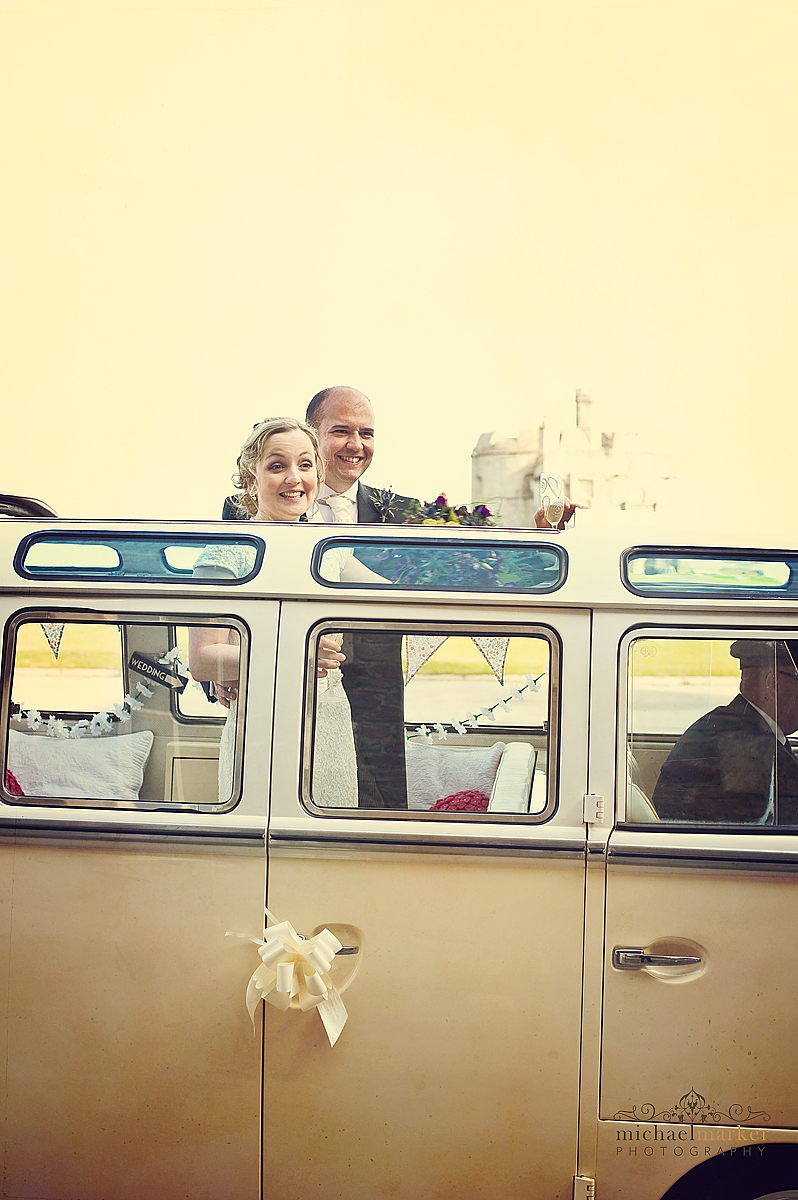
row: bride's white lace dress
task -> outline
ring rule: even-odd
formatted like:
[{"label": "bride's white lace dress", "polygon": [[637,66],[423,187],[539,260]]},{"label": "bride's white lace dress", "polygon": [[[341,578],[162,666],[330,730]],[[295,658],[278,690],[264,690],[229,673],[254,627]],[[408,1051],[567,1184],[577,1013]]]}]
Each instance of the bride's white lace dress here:
[{"label": "bride's white lace dress", "polygon": [[[342,671],[329,671],[326,678],[318,680],[312,779],[312,799],[315,804],[324,807],[357,807],[358,799],[356,756],[349,703],[342,682]],[[249,573],[254,565],[255,550],[248,546],[216,544],[206,547],[197,558],[193,571],[194,577],[202,579],[240,578]],[[233,701],[228,711],[219,747],[219,801],[226,803],[232,795],[237,719],[237,702]],[[338,578],[352,552],[348,549],[327,548],[324,559],[326,578],[332,578],[336,565]]]}]

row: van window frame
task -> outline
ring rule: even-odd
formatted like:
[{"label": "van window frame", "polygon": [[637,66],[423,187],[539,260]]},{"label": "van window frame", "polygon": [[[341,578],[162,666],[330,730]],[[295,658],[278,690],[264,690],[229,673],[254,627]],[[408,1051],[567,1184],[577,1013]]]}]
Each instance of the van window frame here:
[{"label": "van window frame", "polygon": [[[533,625],[505,620],[493,620],[488,623],[437,621],[431,615],[425,619],[384,620],[350,617],[321,618],[313,623],[306,636],[306,675],[303,697],[302,735],[300,756],[299,801],[304,815],[323,820],[390,821],[414,821],[431,822],[440,827],[447,823],[482,825],[521,825],[527,827],[548,825],[556,817],[559,806],[559,770],[561,732],[562,639],[556,627],[537,620]],[[315,700],[317,684],[315,662],[318,639],[326,633],[342,631],[407,634],[447,634],[451,636],[491,635],[545,640],[549,647],[548,694],[548,720],[544,730],[547,745],[546,804],[542,811],[536,813],[427,811],[416,809],[328,808],[315,805],[311,799],[312,765],[315,734]],[[500,740],[503,726],[495,725],[496,740]],[[490,725],[479,725],[478,730],[492,733]]]},{"label": "van window frame", "polygon": [[[166,614],[157,612],[112,610],[109,604],[100,610],[54,605],[48,607],[19,609],[10,615],[3,630],[0,714],[0,747],[3,769],[0,778],[0,816],[14,814],[15,819],[24,820],[25,811],[36,808],[64,812],[92,809],[96,811],[200,813],[222,817],[236,809],[243,799],[243,774],[247,685],[252,636],[249,626],[241,617],[225,614],[179,612]],[[12,723],[11,702],[13,674],[16,661],[16,633],[20,626],[42,622],[97,625],[102,624],[121,626],[122,677],[125,694],[131,692],[131,681],[147,679],[131,671],[126,630],[131,625],[167,627],[170,649],[176,644],[174,630],[178,626],[235,628],[239,632],[241,651],[240,695],[244,698],[235,733],[232,789],[230,799],[224,803],[182,803],[164,798],[135,801],[81,797],[14,796],[5,788],[5,772],[9,767],[9,731],[20,727]],[[203,717],[187,717],[174,712],[174,696],[170,694],[168,710],[172,719],[188,726],[206,723]],[[210,720],[218,727],[219,719],[211,716]]]},{"label": "van window frame", "polygon": [[[722,547],[710,547],[704,548],[642,545],[628,548],[621,553],[620,573],[622,585],[633,595],[647,599],[663,600],[684,599],[753,601],[757,603],[774,600],[778,601],[798,599],[798,554],[794,551],[765,550]],[[688,560],[698,563],[722,560],[743,563],[779,564],[789,567],[790,577],[786,584],[758,588],[754,585],[714,586],[705,584],[673,586],[665,582],[644,587],[630,579],[630,562],[644,558],[664,558]]]},{"label": "van window frame", "polygon": [[[14,571],[23,578],[40,582],[123,582],[129,584],[147,583],[192,586],[235,587],[250,581],[259,573],[266,551],[266,542],[260,537],[247,533],[222,532],[213,536],[180,533],[170,537],[165,534],[146,531],[134,533],[109,531],[55,530],[48,529],[29,534],[18,544],[13,563]],[[255,552],[254,565],[245,576],[209,580],[193,578],[191,569],[169,567],[164,556],[166,549],[177,546],[197,546],[197,555],[205,546],[249,544]],[[52,566],[38,567],[25,566],[25,559],[32,546],[48,544],[105,546],[115,550],[120,559],[120,566],[108,569]],[[137,544],[150,545],[157,554],[158,547],[164,565],[160,571],[126,572],[121,547]]]},{"label": "van window frame", "polygon": [[[314,580],[325,587],[344,591],[365,590],[388,594],[403,591],[430,593],[453,592],[478,595],[483,597],[510,596],[544,596],[560,590],[565,584],[568,573],[568,552],[563,546],[552,541],[538,543],[512,539],[483,537],[479,539],[420,537],[404,537],[390,541],[375,535],[365,537],[347,538],[339,534],[324,539],[316,544],[311,559],[311,573]],[[530,552],[542,548],[552,552],[559,565],[557,579],[549,585],[538,588],[507,586],[492,588],[469,587],[445,583],[435,585],[428,582],[423,584],[364,582],[333,581],[322,575],[320,569],[325,552],[336,547],[356,550],[363,547],[375,547],[400,549],[418,547],[460,551],[469,550],[517,550]]]},{"label": "van window frame", "polygon": [[[648,621],[628,628],[618,641],[618,660],[616,730],[615,811],[625,815],[613,823],[616,829],[640,834],[669,835],[734,835],[738,837],[798,837],[798,826],[772,824],[708,822],[682,822],[663,819],[651,821],[629,821],[625,819],[628,776],[627,759],[630,731],[629,683],[630,650],[634,642],[648,638],[675,641],[733,641],[737,639],[782,640],[798,633],[798,628],[785,632],[788,627],[767,628],[739,623],[710,625],[682,624],[671,622],[661,625]],[[795,737],[798,742],[798,734],[791,734],[788,739]]]}]

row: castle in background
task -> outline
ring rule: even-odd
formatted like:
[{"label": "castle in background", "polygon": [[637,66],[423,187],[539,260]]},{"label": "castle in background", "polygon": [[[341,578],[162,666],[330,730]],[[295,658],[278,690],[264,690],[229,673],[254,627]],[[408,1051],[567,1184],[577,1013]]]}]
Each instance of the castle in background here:
[{"label": "castle in background", "polygon": [[502,437],[492,432],[482,434],[472,454],[472,504],[485,504],[500,515],[500,525],[507,527],[531,527],[534,523],[534,515],[540,506],[540,477],[562,476],[565,495],[576,503],[604,512],[625,510],[652,511],[668,496],[673,480],[673,473],[664,456],[641,445],[638,433],[597,433],[592,426],[592,401],[582,391],[576,391],[576,426],[565,429],[547,424],[545,417],[537,431],[521,430],[517,437]]}]

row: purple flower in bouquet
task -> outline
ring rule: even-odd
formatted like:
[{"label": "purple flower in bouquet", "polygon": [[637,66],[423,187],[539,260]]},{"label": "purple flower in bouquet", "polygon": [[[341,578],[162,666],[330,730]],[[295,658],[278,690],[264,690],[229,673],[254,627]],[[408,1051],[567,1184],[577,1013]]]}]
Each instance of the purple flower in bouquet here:
[{"label": "purple flower in bouquet", "polygon": [[472,511],[465,505],[454,507],[450,505],[445,493],[440,493],[433,503],[415,501],[407,511],[405,523],[414,524],[439,524],[475,526],[487,526],[495,523],[490,510],[484,505],[478,505]]}]

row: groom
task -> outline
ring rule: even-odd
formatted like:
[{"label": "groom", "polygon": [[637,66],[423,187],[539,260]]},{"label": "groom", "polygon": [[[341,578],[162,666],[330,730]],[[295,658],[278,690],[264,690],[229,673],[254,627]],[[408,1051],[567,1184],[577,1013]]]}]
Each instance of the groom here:
[{"label": "groom", "polygon": [[[404,737],[403,683],[400,634],[359,632],[345,635],[343,648],[346,658],[343,668],[346,689],[351,709],[358,764],[359,808],[402,809],[407,807]],[[371,464],[374,450],[374,413],[367,396],[353,388],[342,386],[323,389],[310,400],[305,420],[317,430],[326,476],[317,497],[319,511],[310,519],[315,522],[343,524],[395,522],[402,521],[403,508],[410,498],[396,495],[390,511],[382,516],[375,502],[374,490],[362,482],[362,476]]]},{"label": "groom", "polygon": [[409,497],[395,496],[390,512],[383,515],[375,502],[374,490],[360,481],[371,463],[374,451],[374,413],[370,402],[364,394],[345,385],[321,390],[311,400],[306,411],[306,422],[314,427],[318,433],[325,466],[325,480],[319,490],[317,501],[321,510],[310,520],[327,523],[395,523],[402,519],[404,507],[409,501]]}]

